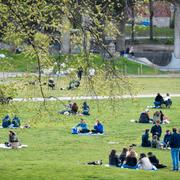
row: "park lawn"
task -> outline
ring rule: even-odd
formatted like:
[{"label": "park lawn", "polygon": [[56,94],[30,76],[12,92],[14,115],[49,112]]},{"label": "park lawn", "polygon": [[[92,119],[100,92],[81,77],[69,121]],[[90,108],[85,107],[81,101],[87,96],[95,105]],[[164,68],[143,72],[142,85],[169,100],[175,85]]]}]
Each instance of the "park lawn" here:
[{"label": "park lawn", "polygon": [[[174,29],[173,29],[166,27],[167,28],[163,27],[154,27],[153,32],[154,30],[154,36],[172,37],[173,39],[174,33]],[[140,25],[136,25],[135,28],[135,36],[149,36],[149,27],[141,26]],[[130,26],[126,26],[126,35],[130,36],[131,34],[131,28]]]},{"label": "park lawn", "polygon": [[[37,63],[36,58],[31,57],[25,54],[26,53],[17,54],[10,52],[6,50],[0,50],[0,53],[6,54],[6,58],[1,59],[0,66],[0,71],[3,72],[37,72]],[[118,58],[114,61],[115,67],[116,65],[116,70],[124,74],[137,74],[135,75],[142,74],[148,75],[151,74],[163,74],[165,73],[161,71],[148,66],[139,64],[135,62],[130,61],[125,58]],[[59,60],[59,56],[54,56],[48,57],[54,60],[52,61],[62,62],[60,63],[66,62],[67,66],[70,68],[74,68],[75,70],[81,65],[83,66],[84,63],[82,54],[77,54],[79,55],[62,55]],[[91,65],[97,70],[97,69],[101,70],[112,63],[110,60],[104,60],[100,55],[96,54],[90,54]],[[54,67],[54,72],[58,72],[58,67]],[[68,62],[67,64],[67,60],[68,58]]]},{"label": "park lawn", "polygon": [[[171,78],[173,77],[165,78],[143,78],[132,77],[126,78],[124,82],[121,80],[116,78],[113,80],[106,81],[106,80],[98,76],[93,80],[93,83],[94,89],[89,85],[91,85],[87,79],[85,78],[82,79],[80,87],[76,89],[72,90],[60,90],[61,88],[65,88],[67,87],[69,83],[73,78],[69,77],[64,77],[54,78],[55,82],[56,82],[56,86],[55,90],[52,90],[45,85],[43,86],[43,90],[46,97],[54,96],[57,97],[63,97],[86,96],[97,95],[106,96],[119,95],[119,96],[123,95],[128,94],[128,87],[129,87],[134,95],[141,94],[154,94],[154,96],[157,92],[164,93],[162,94],[168,93],[172,94],[180,92],[180,86],[176,85],[180,83],[180,78]],[[25,84],[34,79],[28,78],[17,78],[13,79],[14,78],[6,80],[10,83],[14,79],[17,86],[18,84],[17,90],[17,94],[15,97],[27,98],[34,97],[40,97],[42,96],[39,90],[39,86],[38,84],[34,85],[25,85]],[[43,82],[47,82],[48,80],[48,76],[47,78],[43,78]],[[127,85],[127,83],[130,83],[130,86]]]},{"label": "park lawn", "polygon": [[[30,129],[19,129],[15,130],[22,143],[30,145],[29,147],[21,150],[8,150],[0,149],[0,157],[1,161],[0,166],[2,179],[47,179],[84,179],[88,180],[95,179],[103,180],[126,179],[141,180],[149,178],[150,179],[160,180],[179,179],[179,172],[175,173],[171,171],[171,166],[170,151],[166,150],[159,150],[148,148],[143,148],[139,147],[142,133],[145,128],[151,128],[151,124],[138,124],[130,122],[131,119],[138,119],[140,112],[144,110],[147,105],[151,105],[153,100],[151,97],[146,99],[139,99],[133,100],[129,99],[114,101],[89,101],[91,109],[91,117],[84,117],[91,128],[97,118],[102,121],[105,127],[105,132],[104,136],[86,136],[70,135],[71,128],[79,122],[80,116],[65,116],[57,114],[58,111],[63,109],[63,104],[66,102],[48,102],[45,110],[41,103],[30,103],[24,102],[14,103],[10,106],[3,106],[0,110],[0,117],[3,117],[8,111],[11,116],[15,113],[22,118],[22,124],[30,123],[31,127]],[[167,165],[167,168],[157,171],[152,171],[130,170],[115,168],[109,168],[102,166],[87,166],[82,164],[86,162],[102,159],[104,164],[108,164],[108,155],[111,149],[115,149],[119,152],[123,147],[127,147],[134,142],[138,146],[134,148],[138,153],[151,151],[155,153],[162,163]],[[173,99],[173,107],[162,111],[171,119],[171,123],[168,125],[163,125],[163,134],[166,129],[170,129],[175,126],[179,128],[180,104],[180,98]],[[8,129],[1,129],[0,131],[1,143],[7,141]],[[119,142],[119,144],[107,144],[110,142]],[[76,101],[80,107],[81,101]],[[155,111],[151,109],[150,113],[152,114]]]},{"label": "park lawn", "polygon": [[36,72],[37,70],[37,63],[36,59],[26,55],[24,53],[18,54],[16,54],[6,50],[0,50],[0,54],[5,54],[6,56],[6,58],[1,59],[0,71],[5,72],[9,72],[7,71],[14,72]]}]

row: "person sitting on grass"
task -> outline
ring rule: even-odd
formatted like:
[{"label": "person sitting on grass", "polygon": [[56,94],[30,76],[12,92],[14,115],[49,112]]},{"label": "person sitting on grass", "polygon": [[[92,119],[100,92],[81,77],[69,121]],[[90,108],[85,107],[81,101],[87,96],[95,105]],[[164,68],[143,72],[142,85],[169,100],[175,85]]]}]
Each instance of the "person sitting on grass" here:
[{"label": "person sitting on grass", "polygon": [[146,108],[145,112],[142,112],[139,119],[139,123],[150,123],[151,121],[150,117],[149,116],[149,110],[147,109]]},{"label": "person sitting on grass", "polygon": [[84,102],[82,108],[82,115],[90,115],[89,112],[90,109],[87,103],[88,102]]},{"label": "person sitting on grass", "polygon": [[164,165],[159,163],[159,161],[155,155],[151,152],[147,152],[149,153],[147,154],[150,161],[157,169],[163,168],[168,167]]},{"label": "person sitting on grass", "polygon": [[120,162],[119,166],[121,167],[126,159],[128,149],[127,148],[123,148],[123,149],[119,157],[119,164]]},{"label": "person sitting on grass", "polygon": [[16,128],[19,127],[20,127],[21,123],[20,124],[20,119],[15,115],[13,119],[12,120],[12,124],[11,122],[12,127]]},{"label": "person sitting on grass", "polygon": [[172,101],[170,96],[169,93],[167,93],[165,98],[164,99],[164,103],[166,106],[166,108],[170,108],[171,104],[172,106]]},{"label": "person sitting on grass", "polygon": [[155,108],[160,108],[163,103],[164,103],[164,99],[163,98],[160,94],[161,93],[157,93],[157,97],[156,95],[155,100],[154,102]]},{"label": "person sitting on grass", "polygon": [[111,150],[111,153],[109,155],[109,164],[110,166],[114,166],[118,167],[119,165],[119,161],[117,153],[116,155],[116,150],[112,149],[114,150]]},{"label": "person sitting on grass", "polygon": [[92,133],[98,133],[102,134],[104,132],[102,123],[98,120],[97,120],[95,125],[94,126],[94,130],[93,128]]},{"label": "person sitting on grass", "polygon": [[122,166],[122,168],[137,169],[138,168],[137,163],[137,159],[135,151],[132,149],[127,156],[125,162]]},{"label": "person sitting on grass", "polygon": [[59,112],[59,113],[65,115],[63,114],[69,115],[71,113],[72,105],[73,105],[71,101],[69,100],[67,105],[64,105],[66,109]]},{"label": "person sitting on grass", "polygon": [[9,142],[6,142],[5,145],[9,147],[13,147],[11,148],[14,149],[19,148],[17,147],[21,145],[20,144],[15,132],[11,130],[9,132]]},{"label": "person sitting on grass", "polygon": [[161,144],[159,140],[157,135],[154,135],[152,138],[151,147],[154,148],[161,148]]},{"label": "person sitting on grass", "polygon": [[158,169],[154,166],[153,165],[150,161],[148,157],[145,155],[147,154],[141,153],[140,156],[138,163],[138,165],[139,169],[144,170],[156,170]]},{"label": "person sitting on grass", "polygon": [[90,131],[88,128],[87,124],[86,124],[85,120],[81,119],[79,124],[76,125],[75,128],[80,128],[78,132],[81,133],[89,133]]},{"label": "person sitting on grass", "polygon": [[77,114],[78,110],[78,105],[75,103],[74,102],[71,108],[71,113],[73,114]]},{"label": "person sitting on grass", "polygon": [[160,125],[160,121],[158,120],[157,120],[155,125],[151,128],[152,138],[155,134],[158,138],[159,141],[160,138],[162,133],[162,129]]},{"label": "person sitting on grass", "polygon": [[6,115],[2,120],[2,127],[4,128],[8,128],[11,124],[11,120],[9,115]]},{"label": "person sitting on grass", "polygon": [[153,115],[153,123],[155,124],[157,120],[160,121],[161,117],[161,115],[159,111],[156,111]]},{"label": "person sitting on grass", "polygon": [[53,90],[55,87],[55,83],[53,78],[49,78],[48,83],[48,87],[49,87]]},{"label": "person sitting on grass", "polygon": [[79,87],[80,85],[80,81],[78,80],[72,80],[71,82],[70,80],[69,86],[68,84],[67,90],[72,90]]},{"label": "person sitting on grass", "polygon": [[170,130],[166,130],[166,134],[164,135],[163,142],[163,147],[166,148],[170,147],[169,143],[170,143],[171,134]]},{"label": "person sitting on grass", "polygon": [[170,122],[167,116],[166,117],[160,109],[159,114],[160,112],[160,118],[161,124],[169,124]]},{"label": "person sitting on grass", "polygon": [[149,129],[146,129],[144,134],[142,136],[142,141],[141,146],[144,147],[151,147],[151,141],[149,139]]}]

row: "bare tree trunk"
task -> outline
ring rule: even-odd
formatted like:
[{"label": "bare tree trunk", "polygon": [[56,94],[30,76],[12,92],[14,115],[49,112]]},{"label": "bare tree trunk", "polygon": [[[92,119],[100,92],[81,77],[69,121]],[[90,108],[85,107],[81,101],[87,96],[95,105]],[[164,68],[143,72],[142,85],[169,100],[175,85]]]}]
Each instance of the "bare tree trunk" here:
[{"label": "bare tree trunk", "polygon": [[134,42],[135,38],[135,17],[134,4],[133,4],[131,9],[132,11],[132,18],[131,31],[131,41]]},{"label": "bare tree trunk", "polygon": [[149,36],[150,34],[150,40],[153,40],[153,13],[154,15],[153,10],[153,0],[149,0],[149,6],[150,20],[150,29],[149,34],[150,32]]},{"label": "bare tree trunk", "polygon": [[175,5],[175,36],[174,49],[174,53],[176,58],[179,59],[180,59],[180,2],[177,2]]},{"label": "bare tree trunk", "polygon": [[126,21],[123,17],[123,19],[121,19],[118,26],[118,31],[119,29],[120,34],[117,35],[116,40],[116,50],[119,52],[123,50],[125,50],[125,27]]}]

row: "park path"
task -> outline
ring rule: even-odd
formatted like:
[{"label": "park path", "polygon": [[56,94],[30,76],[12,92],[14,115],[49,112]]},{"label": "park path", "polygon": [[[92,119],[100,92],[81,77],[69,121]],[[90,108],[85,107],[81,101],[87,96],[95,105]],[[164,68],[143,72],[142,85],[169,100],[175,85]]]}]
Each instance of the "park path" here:
[{"label": "park path", "polygon": [[[179,78],[180,76],[180,72],[179,74],[177,73],[170,73],[168,74],[161,74],[145,75],[127,75],[127,77],[142,78]],[[0,79],[12,78],[19,77],[23,77],[27,75],[27,74],[30,75],[39,75],[36,73],[31,73],[15,72],[0,72]],[[41,75],[45,76],[45,74],[43,74]],[[58,76],[56,75],[55,75],[54,76]],[[46,76],[48,76],[47,74]],[[50,75],[52,76],[54,75]]]},{"label": "park path", "polygon": [[[140,95],[132,96],[128,95],[118,96],[84,96],[68,97],[53,97],[45,98],[46,101],[59,101],[76,100],[98,100],[115,99],[120,99],[137,98],[153,98],[157,95],[155,94],[148,94],[146,95]],[[14,97],[13,102],[43,102],[44,100],[44,98],[39,97],[36,97],[32,98],[15,98]],[[180,94],[171,94],[171,97],[180,97]]]}]

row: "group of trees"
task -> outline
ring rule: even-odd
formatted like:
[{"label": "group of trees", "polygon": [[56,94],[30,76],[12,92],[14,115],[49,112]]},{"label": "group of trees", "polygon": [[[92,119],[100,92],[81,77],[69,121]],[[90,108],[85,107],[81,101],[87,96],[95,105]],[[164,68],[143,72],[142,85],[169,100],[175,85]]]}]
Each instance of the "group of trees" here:
[{"label": "group of trees", "polygon": [[[21,45],[26,52],[31,56],[35,56],[37,60],[39,76],[39,83],[42,84],[41,79],[41,69],[52,64],[54,61],[49,54],[49,46],[56,40],[61,41],[63,34],[71,29],[79,29],[81,37],[77,36],[75,40],[83,42],[82,50],[83,58],[82,58],[85,71],[92,65],[89,56],[88,42],[91,38],[102,51],[107,53],[112,56],[106,45],[105,37],[108,35],[116,39],[116,46],[117,52],[125,48],[125,25],[130,17],[133,25],[134,21],[134,10],[139,8],[139,3],[142,3],[146,0],[93,0],[29,0],[0,0],[0,17],[1,21],[0,24],[3,40],[13,43],[17,46]],[[175,28],[176,32],[175,49],[175,55],[180,59],[180,53],[179,49],[180,43],[180,39],[179,35],[180,29],[180,0],[172,0],[171,2],[175,4],[176,8],[176,19]],[[104,68],[115,75],[114,71],[115,69],[113,61],[112,60],[110,69]],[[42,87],[40,85],[42,93],[43,95]]]}]

